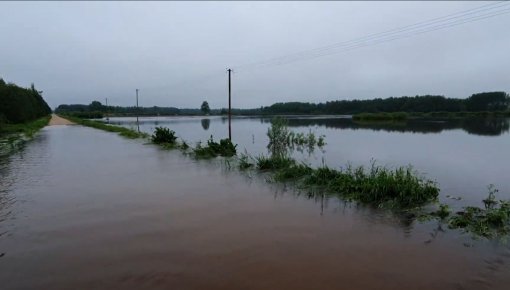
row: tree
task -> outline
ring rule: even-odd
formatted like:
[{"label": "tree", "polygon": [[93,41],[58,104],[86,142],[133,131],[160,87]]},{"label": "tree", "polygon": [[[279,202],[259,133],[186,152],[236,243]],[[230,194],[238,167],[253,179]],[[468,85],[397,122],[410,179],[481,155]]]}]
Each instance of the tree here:
[{"label": "tree", "polygon": [[209,105],[207,101],[204,101],[201,106],[201,109],[202,113],[206,115],[210,113],[210,109]]},{"label": "tree", "polygon": [[90,105],[89,106],[89,110],[92,111],[102,111],[103,109],[103,104],[102,106],[101,102],[97,101],[92,101]]}]

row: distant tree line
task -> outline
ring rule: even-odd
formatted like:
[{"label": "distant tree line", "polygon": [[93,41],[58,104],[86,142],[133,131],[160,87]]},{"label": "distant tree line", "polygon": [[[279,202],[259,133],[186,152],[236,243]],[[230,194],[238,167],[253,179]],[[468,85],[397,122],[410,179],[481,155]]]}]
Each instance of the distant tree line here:
[{"label": "distant tree line", "polygon": [[436,96],[430,95],[410,97],[392,97],[384,99],[378,98],[370,100],[348,100],[332,101],[324,103],[311,103],[299,102],[277,103],[267,107],[260,108],[260,114],[346,114],[369,113],[385,112],[389,113],[398,112],[459,112],[466,111],[470,112],[491,111],[504,111],[509,109],[510,105],[510,96],[505,92],[487,92],[475,94],[466,99],[447,98],[443,96]]},{"label": "distant tree line", "polygon": [[[155,116],[160,115],[164,116],[173,115],[180,115],[184,110],[173,107],[160,107],[156,106],[150,107],[142,107],[130,106],[126,107],[118,106],[106,106],[98,101],[92,101],[89,105],[79,104],[63,104],[58,106],[54,111],[58,114],[68,114],[85,118],[100,118],[107,114],[118,116],[132,116],[136,115],[145,116]],[[192,111],[199,116],[201,110],[197,109]]]},{"label": "distant tree line", "polygon": [[[268,106],[251,109],[232,109],[232,115],[269,115],[302,114],[306,115],[321,114],[351,114],[384,112],[388,113],[403,112],[415,113],[446,112],[489,112],[510,110],[510,96],[505,92],[485,92],[472,95],[466,99],[447,98],[443,96],[427,95],[423,96],[379,98],[368,100],[342,100],[323,103],[294,102],[278,103]],[[208,103],[204,101],[199,109],[181,109],[173,107],[133,107],[105,106],[96,100],[88,105],[77,104],[73,105],[61,105],[56,108],[55,113],[72,114],[87,118],[100,117],[107,113],[118,116],[132,116],[136,115],[147,116],[192,115],[210,114],[215,115],[228,115],[228,109],[210,109]]]},{"label": "distant tree line", "polygon": [[23,88],[11,83],[7,83],[2,79],[0,77],[0,124],[16,124],[34,120],[50,114],[52,111],[41,95],[42,92],[36,90],[34,85],[32,84],[30,88]]}]

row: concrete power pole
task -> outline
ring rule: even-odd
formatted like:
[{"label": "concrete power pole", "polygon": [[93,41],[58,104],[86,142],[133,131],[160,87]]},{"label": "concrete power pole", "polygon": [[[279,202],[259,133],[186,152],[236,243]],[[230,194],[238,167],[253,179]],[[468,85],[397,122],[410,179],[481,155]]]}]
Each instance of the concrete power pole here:
[{"label": "concrete power pole", "polygon": [[139,114],[138,97],[138,93],[139,89],[136,89],[136,118],[137,128],[138,132],[140,132],[139,125]]},{"label": "concrete power pole", "polygon": [[107,123],[109,121],[108,108],[108,98],[105,99],[106,103],[106,117]]},{"label": "concrete power pole", "polygon": [[227,69],[228,73],[228,90],[229,102],[228,119],[229,135],[229,139],[230,141],[232,136],[231,127],[231,89],[231,75],[232,69]]}]

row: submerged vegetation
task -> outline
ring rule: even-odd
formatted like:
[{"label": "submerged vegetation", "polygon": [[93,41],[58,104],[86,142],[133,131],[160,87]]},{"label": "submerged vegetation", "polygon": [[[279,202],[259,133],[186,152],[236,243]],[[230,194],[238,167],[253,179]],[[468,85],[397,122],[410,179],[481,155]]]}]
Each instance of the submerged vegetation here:
[{"label": "submerged vegetation", "polygon": [[65,115],[65,118],[73,122],[81,125],[98,129],[110,132],[114,132],[119,134],[121,136],[133,139],[140,138],[146,138],[150,136],[147,133],[141,132],[123,127],[104,123],[105,122],[84,119],[76,117]]},{"label": "submerged vegetation", "polygon": [[177,139],[177,138],[174,131],[164,127],[156,127],[154,133],[151,137],[151,141],[156,144],[168,143],[169,144],[175,144]]},{"label": "submerged vegetation", "polygon": [[219,141],[219,143],[214,141],[213,136],[211,136],[207,143],[205,147],[199,142],[196,147],[192,150],[196,158],[213,158],[218,156],[229,157],[236,155],[236,147],[238,146],[233,144],[230,139],[226,138]]},{"label": "submerged vegetation", "polygon": [[8,154],[16,150],[30,138],[39,130],[47,125],[50,119],[50,116],[46,116],[26,123],[16,124],[11,124],[0,126],[0,156]]},{"label": "submerged vegetation", "polygon": [[[324,137],[311,141],[314,137],[307,136],[302,138],[295,135],[288,128],[285,120],[278,118],[273,120],[267,134],[270,140],[268,147],[270,154],[252,157],[246,152],[237,156],[236,146],[228,139],[222,139],[216,142],[211,135],[205,146],[200,143],[193,149],[184,141],[178,142],[173,130],[157,126],[151,138],[151,142],[167,149],[178,149],[197,158],[236,157],[235,159],[226,159],[231,169],[231,161],[235,161],[240,170],[252,169],[269,175],[271,181],[291,183],[299,189],[307,191],[309,196],[334,196],[345,200],[406,213],[417,212],[425,205],[437,202],[440,189],[436,183],[421,176],[409,166],[392,169],[377,165],[373,162],[369,168],[348,166],[344,168],[336,169],[323,165],[318,168],[313,168],[309,165],[291,158],[288,149],[302,142],[306,145],[319,146],[324,143]],[[483,201],[486,208],[468,206],[454,213],[447,204],[439,204],[437,210],[421,216],[422,219],[436,218],[453,229],[459,229],[486,238],[495,238],[510,234],[510,201],[497,201],[495,197],[497,191],[491,184],[488,198]],[[139,133],[133,130],[100,122],[70,117],[69,119],[80,124],[112,132],[131,138],[150,137],[144,133]]]},{"label": "submerged vegetation", "polygon": [[325,136],[322,135],[317,138],[310,130],[307,134],[301,133],[295,133],[289,129],[287,120],[280,117],[277,117],[271,120],[271,126],[268,128],[267,135],[269,139],[268,149],[272,155],[283,155],[288,154],[289,151],[295,149],[301,151],[305,148],[307,148],[309,152],[313,151],[316,146],[322,148],[325,144]]},{"label": "submerged vegetation", "polygon": [[418,207],[437,200],[439,189],[435,182],[421,178],[411,167],[400,167],[393,170],[373,164],[368,171],[363,167],[354,168],[349,166],[345,169],[336,170],[325,166],[313,168],[303,163],[298,163],[294,160],[283,156],[257,157],[257,168],[261,170],[272,170],[274,181],[293,181],[301,189],[318,189],[321,193],[337,196],[349,200],[380,207],[399,209],[406,209]]},{"label": "submerged vegetation", "polygon": [[510,201],[496,200],[495,196],[498,191],[493,185],[489,185],[488,189],[489,193],[487,198],[483,200],[484,208],[469,206],[465,207],[460,211],[453,213],[452,214],[447,205],[440,205],[440,209],[435,214],[447,223],[449,228],[454,229],[461,229],[466,232],[469,232],[477,236],[488,238],[495,238],[504,236],[510,234]]},{"label": "submerged vegetation", "polygon": [[30,137],[36,132],[42,128],[47,125],[51,117],[48,115],[29,122],[14,124],[5,124],[2,126],[0,126],[0,136],[4,135],[17,134],[23,134]]}]

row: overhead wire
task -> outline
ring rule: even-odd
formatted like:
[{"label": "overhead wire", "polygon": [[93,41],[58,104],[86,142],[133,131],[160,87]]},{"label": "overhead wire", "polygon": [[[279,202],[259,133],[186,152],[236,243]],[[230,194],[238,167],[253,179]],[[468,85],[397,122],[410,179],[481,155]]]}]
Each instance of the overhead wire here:
[{"label": "overhead wire", "polygon": [[[375,42],[376,41],[386,42],[402,38],[406,38],[413,35],[413,33],[420,34],[472,22],[499,15],[509,13],[504,10],[489,11],[506,6],[510,4],[507,0],[494,3],[486,4],[481,6],[420,22],[377,33],[370,34],[366,36],[347,41],[337,43],[326,46],[300,52],[274,58],[263,61],[233,67],[237,70],[246,70],[249,68],[286,64],[292,62],[311,58],[315,58],[315,55],[322,56],[340,52],[339,49],[346,48],[350,50],[354,47],[365,47],[369,41]],[[404,31],[412,34],[408,34],[402,37]]]}]

